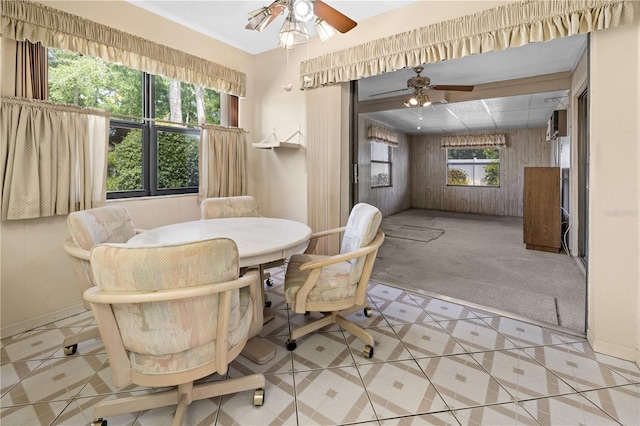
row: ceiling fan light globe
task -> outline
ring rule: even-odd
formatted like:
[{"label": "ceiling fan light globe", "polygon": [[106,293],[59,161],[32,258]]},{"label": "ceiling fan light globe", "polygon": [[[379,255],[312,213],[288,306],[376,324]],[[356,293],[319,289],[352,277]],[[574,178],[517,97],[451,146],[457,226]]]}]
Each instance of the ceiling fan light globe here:
[{"label": "ceiling fan light globe", "polygon": [[418,105],[418,101],[415,97],[411,97],[409,100],[409,103],[413,106],[414,106]]},{"label": "ceiling fan light globe", "polygon": [[318,34],[322,42],[326,41],[333,36],[336,32],[336,30],[324,20],[318,17],[315,22],[315,27]]},{"label": "ceiling fan light globe", "polygon": [[291,49],[296,45],[308,42],[309,38],[308,32],[304,23],[296,20],[292,14],[289,14],[280,31],[280,35],[279,46],[287,49]]},{"label": "ceiling fan light globe", "polygon": [[294,0],[292,4],[292,9],[293,13],[298,21],[304,22],[308,22],[312,20],[314,16],[313,6],[310,0]]}]

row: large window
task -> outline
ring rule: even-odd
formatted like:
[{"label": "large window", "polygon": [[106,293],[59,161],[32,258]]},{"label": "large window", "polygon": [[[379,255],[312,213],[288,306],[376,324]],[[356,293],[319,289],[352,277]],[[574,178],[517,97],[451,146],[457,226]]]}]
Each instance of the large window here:
[{"label": "large window", "polygon": [[220,94],[214,90],[157,75],[152,75],[115,64],[106,63],[98,59],[56,49],[49,49],[49,97],[51,101],[106,109],[112,113],[110,129],[107,180],[107,198],[117,198],[198,192],[199,124],[220,124]]},{"label": "large window", "polygon": [[447,149],[447,185],[458,186],[477,186],[500,187],[500,150],[497,148],[484,148],[482,149]]},{"label": "large window", "polygon": [[371,188],[380,187],[387,187],[392,186],[391,175],[391,169],[392,165],[391,158],[391,147],[387,144],[371,141]]}]

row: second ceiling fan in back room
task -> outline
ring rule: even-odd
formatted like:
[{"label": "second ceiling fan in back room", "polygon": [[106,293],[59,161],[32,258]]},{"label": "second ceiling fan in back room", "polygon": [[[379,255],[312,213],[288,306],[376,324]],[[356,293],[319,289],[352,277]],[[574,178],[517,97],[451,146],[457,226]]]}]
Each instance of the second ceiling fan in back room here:
[{"label": "second ceiling fan in back room", "polygon": [[325,41],[338,31],[345,34],[358,24],[348,17],[322,1],[318,0],[277,0],[267,6],[248,13],[248,23],[245,28],[261,32],[265,28],[280,15],[289,12],[280,31],[279,46],[291,50],[295,45],[308,42],[309,34],[305,24],[313,20],[317,32],[322,41]]},{"label": "second ceiling fan in back room", "polygon": [[429,77],[419,75],[425,69],[421,66],[417,66],[413,68],[417,75],[408,79],[406,88],[373,94],[370,97],[410,90],[414,92],[408,97],[404,103],[406,107],[423,106],[427,106],[431,104],[431,102],[426,92],[430,90],[455,91],[472,91],[474,87],[473,85],[431,85],[431,81]]}]

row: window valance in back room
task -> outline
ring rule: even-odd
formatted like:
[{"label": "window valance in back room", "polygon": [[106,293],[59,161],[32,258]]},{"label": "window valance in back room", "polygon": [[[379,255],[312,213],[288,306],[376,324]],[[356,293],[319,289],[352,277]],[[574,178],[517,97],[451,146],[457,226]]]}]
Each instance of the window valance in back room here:
[{"label": "window valance in back room", "polygon": [[159,74],[183,81],[204,86],[218,91],[241,97],[246,96],[246,74],[204,59],[124,32],[44,5],[25,0],[0,0],[0,36],[22,41],[28,40],[33,43],[40,42],[47,47],[58,48],[100,58],[109,62],[120,63],[128,67],[154,74]]},{"label": "window valance in back room", "polygon": [[558,38],[629,24],[633,21],[633,1],[611,0],[530,0],[509,4],[451,20],[437,23],[310,59],[301,63],[301,88],[312,88],[364,78],[405,68],[515,47],[535,42],[543,42]]},{"label": "window valance in back room", "polygon": [[462,135],[444,136],[441,140],[441,148],[446,149],[450,148],[454,149],[477,148],[504,148],[507,146],[506,142],[506,138],[504,134],[489,134],[485,135]]},{"label": "window valance in back room", "polygon": [[371,141],[387,144],[397,148],[398,144],[398,133],[393,130],[380,125],[373,124],[369,126],[368,133],[368,140]]}]

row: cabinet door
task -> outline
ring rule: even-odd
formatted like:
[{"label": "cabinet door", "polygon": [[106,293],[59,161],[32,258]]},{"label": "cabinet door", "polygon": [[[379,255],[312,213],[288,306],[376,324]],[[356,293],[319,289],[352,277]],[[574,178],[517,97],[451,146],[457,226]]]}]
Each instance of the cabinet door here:
[{"label": "cabinet door", "polygon": [[557,252],[561,247],[560,176],[560,167],[525,167],[524,179],[523,210],[524,241],[528,249],[532,249]]}]

